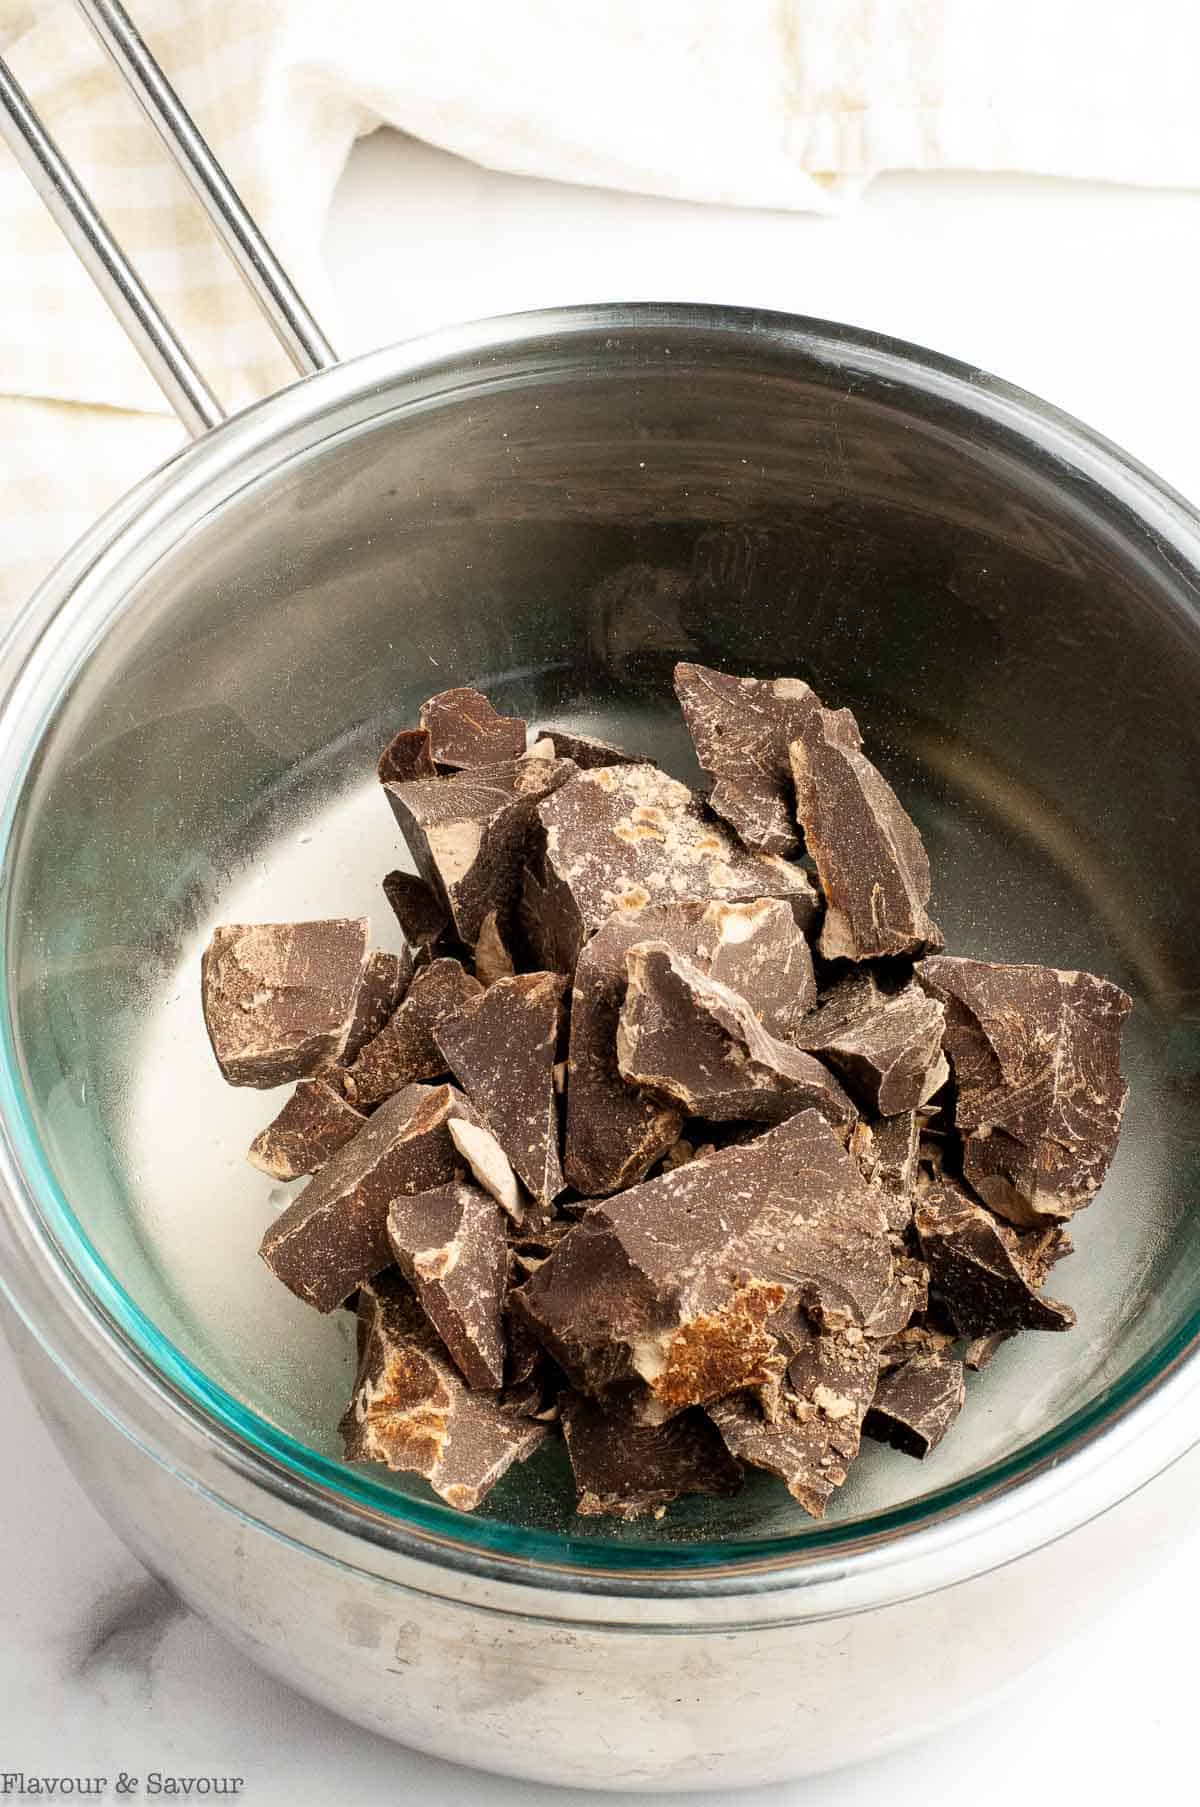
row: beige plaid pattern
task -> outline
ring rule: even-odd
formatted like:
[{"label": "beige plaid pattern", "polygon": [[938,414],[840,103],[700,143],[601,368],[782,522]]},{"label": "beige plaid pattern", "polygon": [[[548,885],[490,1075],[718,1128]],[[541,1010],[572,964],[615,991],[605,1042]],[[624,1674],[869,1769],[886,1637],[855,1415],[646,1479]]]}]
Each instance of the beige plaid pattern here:
[{"label": "beige plaid pattern", "polygon": [[[1200,15],[1173,0],[1097,9],[1094,0],[569,0],[133,0],[135,17],[314,310],[336,341],[337,329],[319,262],[319,241],[332,191],[353,140],[383,121],[491,167],[704,201],[832,211],[884,169],[1024,170],[1150,183],[1200,186],[1200,112],[1192,89],[1200,52]],[[155,387],[4,148],[0,153],[0,627],[72,540],[133,482],[184,442]],[[180,179],[69,0],[0,0],[0,47],[209,381],[231,409],[275,388],[291,373]]]}]

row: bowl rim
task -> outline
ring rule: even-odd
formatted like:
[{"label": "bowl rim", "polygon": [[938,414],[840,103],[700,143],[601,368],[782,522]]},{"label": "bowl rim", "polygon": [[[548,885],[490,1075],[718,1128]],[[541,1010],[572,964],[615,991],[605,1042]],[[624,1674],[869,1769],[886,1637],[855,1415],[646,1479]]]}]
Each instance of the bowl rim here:
[{"label": "bowl rim", "polygon": [[[414,1500],[305,1448],[212,1383],[160,1333],[102,1263],[53,1177],[21,1086],[5,960],[0,983],[0,1185],[4,1206],[0,1290],[54,1360],[112,1418],[193,1483],[202,1486],[200,1447],[264,1496],[290,1500],[321,1521],[434,1564],[539,1586],[586,1588],[616,1595],[762,1591],[843,1579],[851,1568],[901,1589],[922,1572],[924,1558],[953,1549],[964,1571],[993,1564],[1007,1528],[1020,1547],[1061,1534],[1135,1489],[1200,1439],[1200,1308],[1088,1405],[999,1463],[893,1510],[779,1539],[637,1545],[533,1531]],[[579,353],[588,340],[650,348],[658,335],[728,338],[849,376],[884,377],[1012,436],[1026,454],[1067,462],[1172,552],[1200,590],[1200,513],[1127,453],[1060,410],[993,376],[918,346],[839,323],[750,309],[674,303],[615,303],[541,310],[453,327],[349,360],[296,383],[224,422],[150,474],[84,535],[40,586],[0,647],[0,859],[4,868],[30,763],[69,678],[98,642],[119,600],[115,579],[149,567],[187,522],[218,506],[248,481],[320,442],[319,426],[373,395],[379,405],[359,421],[403,412],[418,384],[443,383],[435,393],[447,402],[498,363],[553,346]]]}]

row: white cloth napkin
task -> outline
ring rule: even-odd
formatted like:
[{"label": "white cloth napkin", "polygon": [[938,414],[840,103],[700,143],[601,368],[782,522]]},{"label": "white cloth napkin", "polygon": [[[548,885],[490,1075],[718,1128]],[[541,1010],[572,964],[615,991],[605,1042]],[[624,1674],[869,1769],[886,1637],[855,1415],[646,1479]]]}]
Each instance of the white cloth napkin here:
[{"label": "white cloth napkin", "polygon": [[[889,169],[1017,170],[1149,184],[1200,186],[1200,11],[1186,0],[1100,8],[1093,0],[510,0],[130,0],[135,18],[319,318],[337,330],[318,255],[329,200],[353,140],[386,123],[496,169],[711,202],[830,211],[851,201],[873,175]],[[182,431],[3,146],[0,150],[0,626],[67,546],[116,497],[183,442]],[[0,0],[0,46],[121,241],[227,406],[237,407],[279,385],[290,372],[155,136],[69,1]]]}]

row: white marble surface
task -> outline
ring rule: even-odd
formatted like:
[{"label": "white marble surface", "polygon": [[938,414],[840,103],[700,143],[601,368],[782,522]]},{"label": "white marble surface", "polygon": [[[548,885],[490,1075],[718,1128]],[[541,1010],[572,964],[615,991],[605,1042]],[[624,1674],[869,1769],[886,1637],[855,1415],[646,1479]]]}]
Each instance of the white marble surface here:
[{"label": "white marble surface", "polygon": [[[1200,197],[1013,179],[895,178],[879,183],[856,212],[834,222],[777,214],[738,214],[491,176],[394,138],[380,137],[359,150],[341,192],[327,244],[343,307],[341,345],[353,351],[470,315],[587,299],[705,299],[760,304],[846,319],[926,342],[1027,385],[1110,433],[1191,496],[1200,499],[1200,440],[1194,426],[1200,383],[1192,344],[1200,253]],[[0,1441],[10,1482],[0,1528],[0,1772],[240,1774],[248,1804],[418,1801],[425,1807],[584,1800],[425,1760],[352,1730],[269,1681],[152,1583],[99,1519],[63,1467],[0,1349]],[[1200,1541],[1179,1549],[1170,1568],[1017,1696],[936,1740],[840,1776],[759,1791],[744,1799],[790,1807],[925,1807],[930,1800],[970,1801],[972,1807],[1071,1800],[1100,1804],[1161,1793],[1190,1799],[1194,1705],[1192,1613],[1200,1591]]]}]

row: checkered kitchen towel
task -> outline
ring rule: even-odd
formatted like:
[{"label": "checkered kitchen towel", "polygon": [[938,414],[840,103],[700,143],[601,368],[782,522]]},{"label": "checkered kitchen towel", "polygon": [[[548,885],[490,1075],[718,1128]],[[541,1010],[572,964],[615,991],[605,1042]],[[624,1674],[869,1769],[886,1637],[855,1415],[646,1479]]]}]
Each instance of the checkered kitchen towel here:
[{"label": "checkered kitchen towel", "polygon": [[[1193,85],[1200,58],[1200,13],[1184,0],[1098,7],[1095,0],[569,0],[149,0],[129,0],[136,19],[318,316],[337,329],[320,268],[319,243],[329,199],[353,140],[385,122],[493,168],[705,201],[829,211],[848,202],[872,175],[891,168],[1015,170],[1200,187],[1200,116]],[[182,443],[182,432],[6,151],[0,146],[0,625],[5,624],[57,557],[112,500]],[[0,0],[0,47],[225,404],[236,407],[277,386],[290,373],[163,151],[68,0]]]}]

